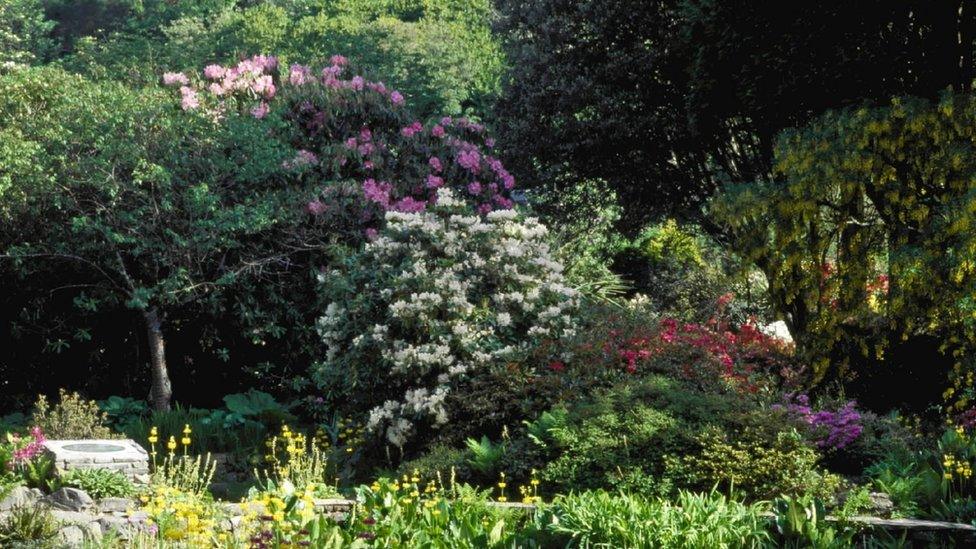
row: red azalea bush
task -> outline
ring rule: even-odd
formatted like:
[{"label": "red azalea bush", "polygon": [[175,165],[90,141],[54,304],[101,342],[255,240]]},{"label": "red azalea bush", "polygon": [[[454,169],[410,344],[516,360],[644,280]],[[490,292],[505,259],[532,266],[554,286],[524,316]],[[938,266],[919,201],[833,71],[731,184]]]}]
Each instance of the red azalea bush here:
[{"label": "red azalea bush", "polygon": [[279,164],[284,175],[323,182],[318,195],[309,197],[307,211],[315,218],[329,218],[336,214],[352,214],[354,225],[375,228],[386,211],[419,212],[437,201],[437,188],[449,186],[482,215],[496,209],[511,209],[514,204],[510,196],[516,180],[493,154],[494,140],[487,135],[483,125],[466,119],[446,117],[425,123],[410,115],[403,94],[357,74],[345,58],[336,54],[322,70],[295,63],[284,70],[275,57],[258,55],[232,66],[209,65],[200,77],[190,77],[182,73],[166,73],[163,78],[164,85],[179,86],[182,108],[210,113],[217,120],[230,115],[249,116],[265,121],[270,135],[285,143],[292,153]]},{"label": "red azalea bush", "polygon": [[725,389],[753,393],[795,383],[798,377],[791,358],[792,344],[765,334],[752,321],[733,326],[722,314],[731,297],[724,296],[719,300],[714,316],[705,323],[680,322],[668,317],[655,319],[638,310],[601,308],[591,311],[592,317],[583,322],[588,328],[579,330],[580,336],[567,354],[570,359],[549,365],[550,370],[561,372],[569,368],[584,375],[611,376],[656,372],[669,374],[689,381],[705,389]]}]

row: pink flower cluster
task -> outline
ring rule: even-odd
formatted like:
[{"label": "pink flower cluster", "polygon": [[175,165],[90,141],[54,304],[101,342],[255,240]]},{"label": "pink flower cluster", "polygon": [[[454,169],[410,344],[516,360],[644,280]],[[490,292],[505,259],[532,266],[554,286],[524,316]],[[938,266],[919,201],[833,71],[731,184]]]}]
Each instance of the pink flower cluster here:
[{"label": "pink flower cluster", "polygon": [[[235,110],[249,112],[255,119],[265,119],[274,112],[300,130],[301,141],[295,143],[295,156],[282,162],[281,169],[294,170],[315,167],[327,181],[358,180],[367,206],[360,216],[363,224],[371,224],[379,218],[376,211],[420,212],[436,202],[436,189],[447,186],[466,191],[462,194],[476,210],[484,214],[497,209],[511,209],[515,203],[508,197],[516,182],[498,159],[485,152],[495,144],[484,136],[485,126],[464,118],[443,117],[429,124],[416,120],[404,125],[406,114],[398,111],[405,102],[404,95],[380,82],[369,81],[358,75],[349,75],[348,60],[337,54],[330,59],[330,65],[317,72],[307,65],[295,64],[279,69],[278,59],[272,56],[254,56],[231,66],[207,65],[198,83],[183,73],[165,73],[163,84],[180,87],[183,109],[191,110],[213,105],[216,113],[230,112],[225,106],[229,100],[236,100]],[[324,191],[321,195],[307,202],[305,210],[312,215],[321,215],[332,206]],[[348,126],[349,118],[342,115],[352,108],[358,125]],[[347,132],[337,148],[332,137]],[[379,118],[369,118],[377,109],[384,114]],[[412,160],[418,160],[419,170],[412,167]]]},{"label": "pink flower cluster", "polygon": [[30,429],[31,440],[24,445],[25,440],[18,437],[14,438],[15,449],[12,453],[12,459],[8,466],[11,469],[19,465],[22,465],[33,459],[42,453],[44,449],[43,444],[46,440],[42,430],[36,426]]}]

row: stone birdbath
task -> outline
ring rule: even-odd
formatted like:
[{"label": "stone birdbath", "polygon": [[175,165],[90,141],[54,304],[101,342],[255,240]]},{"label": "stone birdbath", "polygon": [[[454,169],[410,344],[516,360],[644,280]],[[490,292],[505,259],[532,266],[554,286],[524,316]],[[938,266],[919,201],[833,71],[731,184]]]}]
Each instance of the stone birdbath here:
[{"label": "stone birdbath", "polygon": [[135,483],[147,484],[149,479],[149,462],[147,450],[131,439],[91,439],[89,440],[48,440],[43,443],[46,454],[51,457],[59,473],[73,469],[103,469],[119,471]]}]

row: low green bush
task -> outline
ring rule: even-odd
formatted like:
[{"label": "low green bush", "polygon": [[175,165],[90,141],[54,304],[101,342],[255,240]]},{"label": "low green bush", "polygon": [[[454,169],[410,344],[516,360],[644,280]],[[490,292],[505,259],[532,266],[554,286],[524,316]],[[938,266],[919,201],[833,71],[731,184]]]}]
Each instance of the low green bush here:
[{"label": "low green bush", "polygon": [[810,494],[832,501],[841,486],[841,477],[820,471],[816,466],[820,456],[796,430],[772,431],[750,426],[738,432],[732,433],[711,426],[696,437],[697,446],[693,451],[679,457],[668,456],[673,468],[671,474],[682,480],[681,484],[699,488],[717,485],[730,490],[736,490],[751,498],[768,499],[783,495],[796,496]]},{"label": "low green bush", "polygon": [[136,490],[131,481],[123,474],[117,471],[102,469],[71,469],[61,474],[58,479],[59,484],[63,486],[77,488],[84,491],[94,499],[100,499],[108,497],[129,497],[135,494]]},{"label": "low green bush", "polygon": [[38,396],[32,417],[31,424],[40,428],[48,439],[96,439],[119,438],[108,426],[109,420],[107,414],[100,409],[97,402],[85,399],[75,392],[70,393],[63,389],[59,389],[59,402],[52,406],[44,395]]}]

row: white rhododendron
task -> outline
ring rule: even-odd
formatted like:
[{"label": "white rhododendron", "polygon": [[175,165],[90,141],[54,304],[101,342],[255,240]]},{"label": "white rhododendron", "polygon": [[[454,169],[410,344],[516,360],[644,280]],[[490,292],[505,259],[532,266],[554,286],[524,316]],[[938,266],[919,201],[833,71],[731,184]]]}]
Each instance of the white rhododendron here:
[{"label": "white rhododendron", "polygon": [[420,422],[439,427],[451,421],[446,399],[454,386],[464,378],[524,360],[537,343],[573,336],[573,316],[579,301],[577,292],[566,285],[560,264],[553,259],[547,241],[547,229],[534,218],[524,218],[514,210],[498,210],[483,216],[474,214],[446,189],[438,189],[437,204],[417,213],[387,212],[385,226],[363,251],[349,260],[345,268],[321,274],[329,302],[318,326],[327,350],[325,360],[316,366],[315,379],[336,406],[368,410],[368,429],[384,435],[389,443],[402,447]]}]

